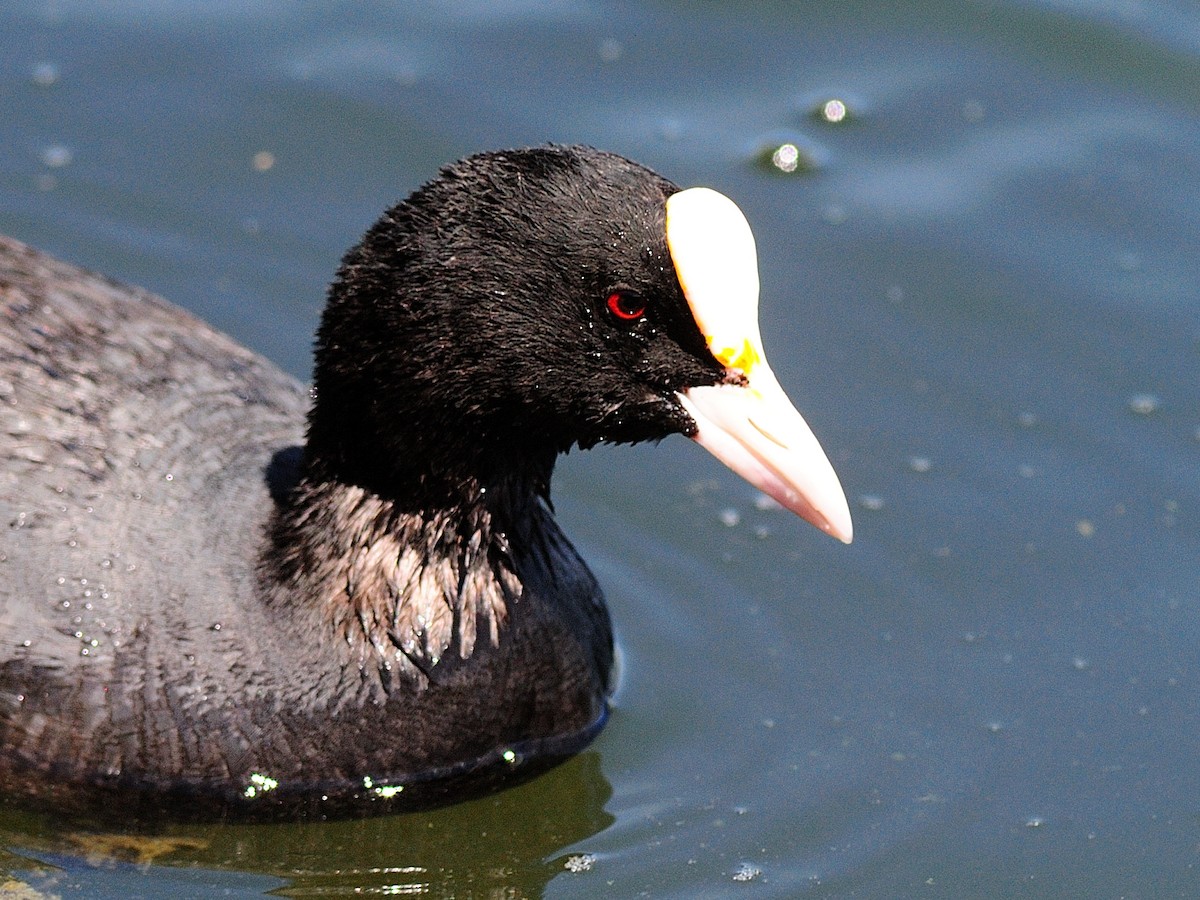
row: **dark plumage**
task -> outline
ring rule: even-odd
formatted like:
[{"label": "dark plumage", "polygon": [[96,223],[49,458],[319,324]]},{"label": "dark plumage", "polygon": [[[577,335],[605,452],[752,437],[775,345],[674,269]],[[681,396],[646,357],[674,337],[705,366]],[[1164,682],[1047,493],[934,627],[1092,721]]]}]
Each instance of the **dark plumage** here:
[{"label": "dark plumage", "polygon": [[[0,240],[0,673],[0,791],[9,796],[85,808],[119,796],[124,812],[140,806],[198,815],[224,810],[256,815],[391,809],[453,799],[538,770],[582,748],[604,723],[612,647],[610,624],[597,583],[554,522],[548,490],[555,456],[571,447],[697,432],[675,393],[740,378],[712,357],[680,287],[664,235],[664,203],[678,188],[641,166],[586,148],[545,148],[477,156],[455,165],[381,218],[344,258],[318,333],[312,408],[303,386],[197,320],[156,298],[59,263],[13,241]],[[645,315],[628,322],[605,307],[613,293],[645,305]]]}]

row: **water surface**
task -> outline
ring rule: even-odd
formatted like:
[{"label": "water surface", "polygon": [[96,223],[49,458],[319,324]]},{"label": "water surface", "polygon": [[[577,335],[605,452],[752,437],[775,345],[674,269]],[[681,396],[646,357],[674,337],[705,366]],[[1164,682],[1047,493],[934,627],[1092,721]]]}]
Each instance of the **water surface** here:
[{"label": "water surface", "polygon": [[[688,441],[572,454],[560,465],[554,493],[563,523],[606,586],[625,661],[611,724],[589,752],[538,781],[484,800],[429,813],[360,822],[166,828],[170,843],[124,850],[33,815],[4,811],[5,869],[37,889],[62,896],[321,896],[421,892],[436,896],[1192,897],[1200,893],[1197,738],[1200,536],[1200,13],[1192,3],[1078,2],[720,4],[544,2],[325,5],[30,2],[0,8],[0,229],[71,260],[158,290],[304,378],[324,287],[343,252],[379,213],[457,156],[484,149],[560,140],[619,150],[684,185],[706,183],[736,198],[757,230],[763,278],[763,332],[775,370],[828,448],[854,506],[857,540],[847,549],[776,510]],[[788,174],[769,161],[781,144],[796,145],[801,165]],[[816,113],[828,99],[842,99],[850,115],[835,123]]]}]

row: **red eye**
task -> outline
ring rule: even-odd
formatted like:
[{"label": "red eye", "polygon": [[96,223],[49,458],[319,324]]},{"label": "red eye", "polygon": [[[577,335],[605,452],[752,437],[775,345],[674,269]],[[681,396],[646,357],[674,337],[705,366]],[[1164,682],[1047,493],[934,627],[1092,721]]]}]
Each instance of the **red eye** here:
[{"label": "red eye", "polygon": [[612,292],[608,297],[606,303],[609,312],[618,319],[624,321],[634,321],[643,318],[645,311],[645,303],[640,296],[630,291],[621,290]]}]

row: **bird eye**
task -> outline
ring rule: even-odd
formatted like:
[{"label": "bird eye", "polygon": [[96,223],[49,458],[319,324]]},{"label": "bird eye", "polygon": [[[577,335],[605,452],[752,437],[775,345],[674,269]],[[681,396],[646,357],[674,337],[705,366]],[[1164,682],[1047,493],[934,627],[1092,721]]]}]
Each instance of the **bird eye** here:
[{"label": "bird eye", "polygon": [[609,294],[606,303],[607,309],[616,319],[627,322],[639,320],[645,316],[646,303],[637,293],[627,290],[616,290]]}]

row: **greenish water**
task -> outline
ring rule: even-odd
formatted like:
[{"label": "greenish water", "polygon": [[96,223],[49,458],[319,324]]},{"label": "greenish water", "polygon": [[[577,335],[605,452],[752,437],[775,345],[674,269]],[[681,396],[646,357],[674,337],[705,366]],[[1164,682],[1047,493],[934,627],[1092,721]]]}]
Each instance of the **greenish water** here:
[{"label": "greenish water", "polygon": [[[847,549],[772,509],[688,441],[573,454],[561,463],[554,493],[563,523],[606,586],[624,656],[623,678],[611,723],[591,751],[542,779],[491,798],[431,813],[359,822],[169,828],[152,862],[28,813],[0,814],[8,873],[40,890],[65,897],[336,896],[409,893],[489,897],[1191,897],[1200,895],[1200,714],[1200,262],[1200,9],[1190,3],[1095,2],[628,4],[574,2],[296,4],[17,2],[0,8],[0,229],[62,256],[161,292],[303,377],[324,287],[341,254],[378,213],[454,158],[477,150],[552,140],[593,143],[645,162],[682,185],[706,183],[734,196],[755,226],[763,269],[763,335],[775,369],[832,456],[855,508],[856,542]],[[787,142],[809,162],[788,175],[768,161]],[[813,113],[827,99],[843,99],[851,114],[836,124]]]}]

